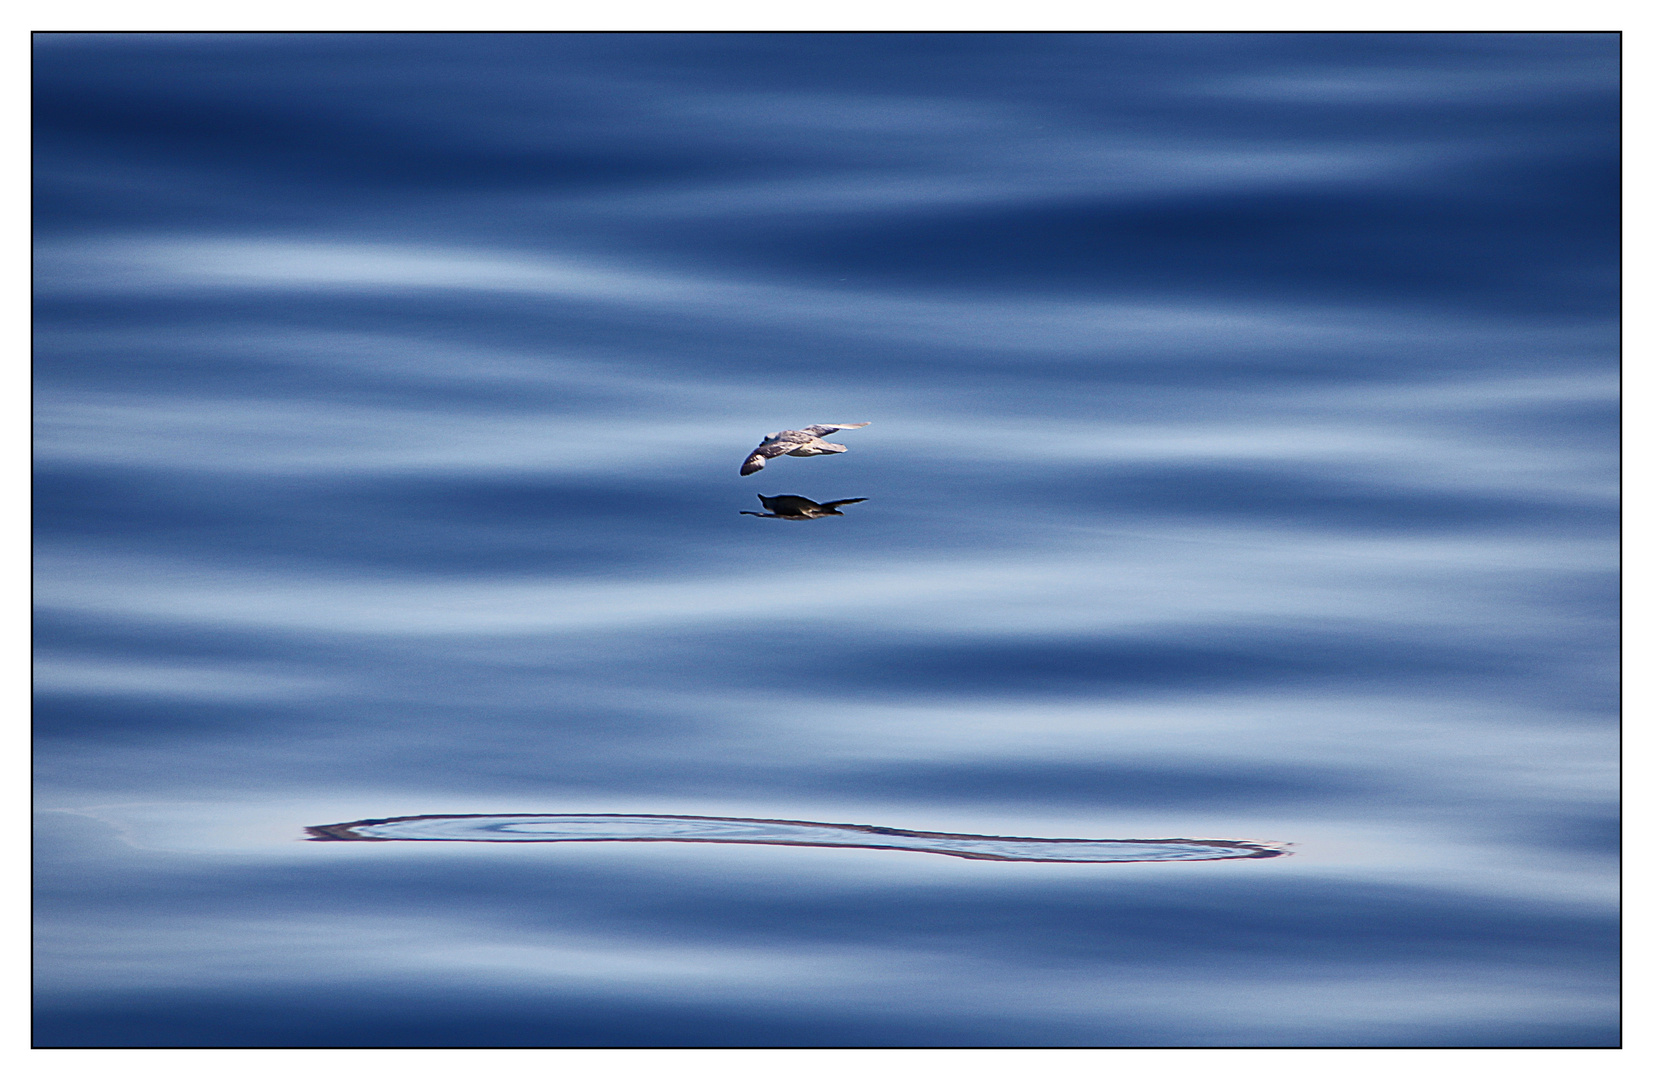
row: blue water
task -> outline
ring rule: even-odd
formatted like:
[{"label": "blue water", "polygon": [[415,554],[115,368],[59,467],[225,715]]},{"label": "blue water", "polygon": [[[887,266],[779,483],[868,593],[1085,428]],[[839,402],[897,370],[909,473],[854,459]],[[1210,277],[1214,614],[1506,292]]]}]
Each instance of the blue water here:
[{"label": "blue water", "polygon": [[[1600,1046],[1616,1042],[1618,40],[1613,35],[60,36],[36,38],[38,1043],[51,1046]],[[307,825],[455,814],[674,815],[837,823],[993,837],[1223,839],[1285,846],[1287,858],[1071,865],[943,858],[921,851],[709,843],[309,843]],[[837,453],[737,471],[765,431],[866,421]],[[822,521],[759,520],[758,494],[863,500]]]}]

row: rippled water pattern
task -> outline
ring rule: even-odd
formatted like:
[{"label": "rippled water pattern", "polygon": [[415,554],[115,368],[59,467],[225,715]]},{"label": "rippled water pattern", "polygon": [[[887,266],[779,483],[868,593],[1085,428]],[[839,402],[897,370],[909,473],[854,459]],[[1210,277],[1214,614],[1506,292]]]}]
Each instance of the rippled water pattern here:
[{"label": "rippled water pattern", "polygon": [[[1619,39],[1613,34],[207,34],[39,34],[33,39],[37,1038],[43,1046],[1607,1046],[1617,1041]],[[1290,855],[1081,864],[783,843],[309,843],[304,827],[432,814],[545,816],[618,811],[647,818],[880,823],[879,842],[956,838],[1258,838]],[[844,451],[741,467],[767,432],[866,423],[826,436]]]},{"label": "rippled water pattern", "polygon": [[601,841],[668,841],[796,846],[879,848],[925,852],[994,861],[1094,862],[1139,862],[1271,857],[1285,853],[1279,848],[1243,842],[1179,839],[1147,840],[1096,840],[978,836],[921,832],[868,826],[754,819],[636,815],[435,815],[310,827],[312,839],[333,840],[514,842]]}]

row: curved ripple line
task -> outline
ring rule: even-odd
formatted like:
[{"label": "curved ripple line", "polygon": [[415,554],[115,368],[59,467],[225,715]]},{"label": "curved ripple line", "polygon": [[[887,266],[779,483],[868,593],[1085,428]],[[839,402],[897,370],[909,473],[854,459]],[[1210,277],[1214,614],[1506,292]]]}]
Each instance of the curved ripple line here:
[{"label": "curved ripple line", "polygon": [[310,839],[321,841],[575,842],[678,842],[887,849],[932,853],[979,860],[1076,863],[1187,861],[1274,857],[1288,854],[1281,846],[1252,841],[1176,838],[1154,839],[1087,839],[1014,837],[928,832],[863,825],[770,819],[640,814],[460,814],[404,816],[307,827]]}]

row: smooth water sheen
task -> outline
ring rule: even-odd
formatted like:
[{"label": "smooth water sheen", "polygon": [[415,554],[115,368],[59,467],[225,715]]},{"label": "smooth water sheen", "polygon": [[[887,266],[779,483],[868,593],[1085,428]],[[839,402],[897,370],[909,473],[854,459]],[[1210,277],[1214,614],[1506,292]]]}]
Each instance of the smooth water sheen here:
[{"label": "smooth water sheen", "polygon": [[[1603,1046],[1617,1041],[1619,39],[1613,34],[45,34],[33,45],[37,1042],[43,1046]],[[828,439],[846,450],[739,470],[766,432],[867,422]],[[845,504],[842,514],[792,521],[755,517],[774,495]],[[594,820],[605,842],[549,842],[574,810]],[[304,828],[333,821],[379,842],[310,842]],[[634,842],[659,827],[752,842]],[[1133,851],[1105,838],[1220,838]]]},{"label": "smooth water sheen", "polygon": [[847,824],[670,815],[554,815],[429,815],[309,827],[307,831],[317,840],[510,842],[609,841],[664,841],[798,846],[878,848],[935,853],[981,860],[1084,863],[1267,858],[1287,853],[1279,848],[1250,842],[1182,839],[1138,840],[1097,840],[980,836],[925,832]]}]

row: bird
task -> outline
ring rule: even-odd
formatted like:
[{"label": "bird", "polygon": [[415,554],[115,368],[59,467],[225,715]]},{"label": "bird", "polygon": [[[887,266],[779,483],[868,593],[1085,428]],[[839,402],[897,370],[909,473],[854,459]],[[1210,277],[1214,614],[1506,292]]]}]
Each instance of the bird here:
[{"label": "bird", "polygon": [[807,520],[827,516],[842,516],[842,512],[836,507],[868,500],[864,498],[843,499],[820,504],[799,495],[766,496],[759,494],[759,498],[766,510],[772,513],[761,513],[745,510],[739,512],[744,515],[795,520]]},{"label": "bird", "polygon": [[767,433],[762,442],[743,463],[739,474],[746,476],[763,469],[768,458],[784,455],[804,457],[847,452],[847,447],[823,441],[820,437],[837,431],[868,426],[869,422],[853,424],[820,424],[801,429]]}]

